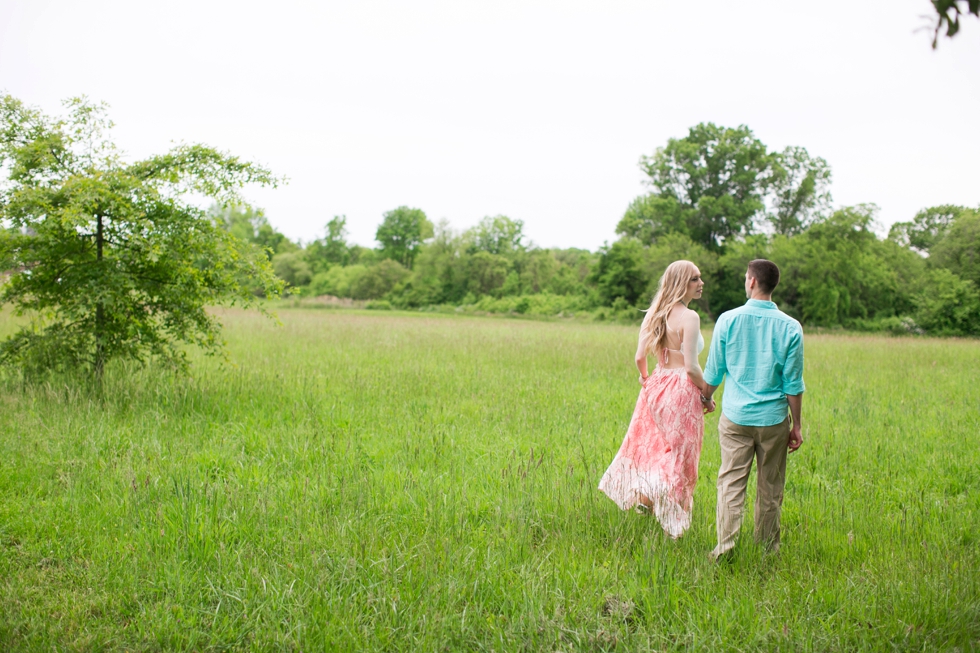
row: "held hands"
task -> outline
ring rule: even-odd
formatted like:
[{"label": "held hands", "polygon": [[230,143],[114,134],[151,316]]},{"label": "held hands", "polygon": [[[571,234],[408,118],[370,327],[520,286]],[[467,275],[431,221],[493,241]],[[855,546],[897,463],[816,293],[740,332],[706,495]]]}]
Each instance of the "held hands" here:
[{"label": "held hands", "polygon": [[705,414],[713,412],[716,408],[716,402],[711,398],[706,398],[702,393],[701,398],[702,407]]}]

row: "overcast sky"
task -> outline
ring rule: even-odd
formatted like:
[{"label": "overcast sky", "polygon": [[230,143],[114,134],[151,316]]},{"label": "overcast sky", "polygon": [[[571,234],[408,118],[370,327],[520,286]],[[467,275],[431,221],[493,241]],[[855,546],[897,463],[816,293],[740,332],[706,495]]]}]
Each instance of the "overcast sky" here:
[{"label": "overcast sky", "polygon": [[645,191],[637,160],[703,120],[726,126],[748,125],[770,149],[798,144],[831,163],[835,204],[878,203],[883,225],[910,219],[919,208],[942,203],[980,205],[980,20],[968,16],[961,34],[931,50],[931,32],[919,30],[931,8],[929,0],[827,0],[812,2],[708,0],[691,4],[663,0],[323,1],[319,2],[40,0],[0,0],[0,89],[50,113],[60,112],[60,99],[81,94],[110,103],[117,141],[132,159],[164,151],[174,142],[201,142],[266,165],[291,181],[278,189],[250,189],[246,194],[293,240],[317,238],[332,215],[346,214],[352,240],[370,246],[383,213],[402,204],[423,209],[434,222],[446,218],[456,228],[466,228],[488,214],[524,220],[526,233],[541,246],[596,248],[615,237],[614,228],[630,200]]}]

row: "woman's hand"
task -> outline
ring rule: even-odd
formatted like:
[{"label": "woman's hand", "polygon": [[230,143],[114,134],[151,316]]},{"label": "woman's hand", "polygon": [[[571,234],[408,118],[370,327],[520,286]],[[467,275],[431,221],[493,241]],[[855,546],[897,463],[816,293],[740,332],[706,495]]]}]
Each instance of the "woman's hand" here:
[{"label": "woman's hand", "polygon": [[640,375],[639,377],[639,381],[642,387],[642,384],[643,386],[647,378],[650,378],[647,376]]},{"label": "woman's hand", "polygon": [[705,414],[709,413],[714,412],[716,408],[716,404],[713,399],[709,399],[706,401],[702,401],[702,406]]}]

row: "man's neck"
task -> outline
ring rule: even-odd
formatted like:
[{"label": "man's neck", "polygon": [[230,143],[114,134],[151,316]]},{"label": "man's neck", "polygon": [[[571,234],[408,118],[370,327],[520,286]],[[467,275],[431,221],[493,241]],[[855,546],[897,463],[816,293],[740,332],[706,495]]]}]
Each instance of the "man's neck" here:
[{"label": "man's neck", "polygon": [[765,294],[753,292],[749,298],[749,299],[763,301],[767,301],[772,302],[771,298],[772,294]]}]

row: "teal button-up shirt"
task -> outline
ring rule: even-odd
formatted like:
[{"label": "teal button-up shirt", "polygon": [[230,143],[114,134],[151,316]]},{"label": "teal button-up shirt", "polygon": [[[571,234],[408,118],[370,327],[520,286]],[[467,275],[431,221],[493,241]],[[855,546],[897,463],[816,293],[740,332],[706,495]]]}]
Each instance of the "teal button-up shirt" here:
[{"label": "teal button-up shirt", "polygon": [[786,418],[788,411],[787,395],[797,395],[804,392],[803,371],[803,333],[800,323],[779,310],[774,302],[750,299],[744,306],[722,313],[715,325],[704,375],[705,382],[716,387],[728,376],[723,395],[722,411],[729,420],[742,426],[769,426],[781,423]]}]

